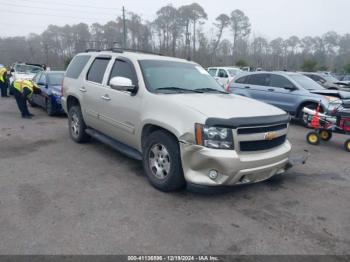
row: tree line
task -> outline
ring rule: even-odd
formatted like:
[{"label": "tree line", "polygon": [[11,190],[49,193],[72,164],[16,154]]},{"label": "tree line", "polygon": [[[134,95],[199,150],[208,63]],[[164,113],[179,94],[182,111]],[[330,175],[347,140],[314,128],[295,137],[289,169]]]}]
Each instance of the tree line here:
[{"label": "tree line", "polygon": [[[340,35],[333,31],[314,37],[308,36],[301,38],[294,36],[284,39],[280,37],[275,39],[269,40],[261,36],[253,36],[250,20],[241,10],[234,10],[228,14],[220,14],[211,26],[210,33],[206,33],[204,23],[208,20],[208,16],[203,7],[196,3],[176,8],[170,4],[162,7],[156,12],[156,18],[152,21],[144,20],[138,13],[130,12],[126,13],[126,48],[149,51],[194,60],[205,67],[210,65],[235,66],[251,66],[268,70],[303,70],[307,71],[328,70],[339,72],[350,71],[350,34]],[[51,25],[41,34],[31,34],[26,37],[6,37],[0,38],[0,63],[10,64],[16,61],[27,61],[38,63],[47,64],[54,68],[64,68],[75,54],[90,48],[103,50],[110,48],[114,42],[123,43],[123,17],[117,17],[116,21],[111,21],[104,24],[94,23],[90,25],[83,23],[61,26]]]}]

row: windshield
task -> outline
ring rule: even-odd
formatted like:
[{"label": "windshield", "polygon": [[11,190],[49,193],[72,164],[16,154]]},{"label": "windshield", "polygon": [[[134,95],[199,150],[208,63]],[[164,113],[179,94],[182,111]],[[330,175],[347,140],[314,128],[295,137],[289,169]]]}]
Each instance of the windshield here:
[{"label": "windshield", "polygon": [[202,92],[208,92],[212,89],[222,93],[224,90],[207,71],[198,65],[189,63],[157,60],[140,60],[140,64],[148,90],[152,92],[173,93],[179,93],[185,91],[193,92],[196,90],[202,90]]},{"label": "windshield", "polygon": [[325,76],[321,76],[329,82],[333,83],[338,82],[338,80],[332,76],[328,76],[324,75]]},{"label": "windshield", "polygon": [[290,79],[291,78],[298,83],[302,87],[307,90],[323,90],[324,88],[316,82],[313,80],[303,75],[290,75]]},{"label": "windshield", "polygon": [[48,76],[50,85],[61,85],[62,83],[62,81],[64,77],[64,73],[52,73],[48,74]]},{"label": "windshield", "polygon": [[39,72],[43,71],[43,69],[41,67],[28,65],[22,64],[17,64],[14,69],[15,69],[16,72],[20,73],[31,74],[35,74]]},{"label": "windshield", "polygon": [[237,75],[241,73],[243,71],[236,69],[227,69],[227,70],[230,75],[231,77],[232,75],[232,77]]}]

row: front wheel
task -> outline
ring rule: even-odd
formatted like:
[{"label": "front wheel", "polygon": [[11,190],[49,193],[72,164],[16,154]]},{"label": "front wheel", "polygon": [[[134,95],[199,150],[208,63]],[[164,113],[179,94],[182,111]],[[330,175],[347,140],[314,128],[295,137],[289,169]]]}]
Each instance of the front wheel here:
[{"label": "front wheel", "polygon": [[346,151],[349,152],[350,152],[350,139],[349,139],[345,142],[344,146]]},{"label": "front wheel", "polygon": [[183,174],[180,154],[180,150],[178,142],[172,135],[164,131],[156,131],[150,135],[144,145],[143,156],[143,164],[144,170],[151,184],[156,188],[164,192],[168,192],[178,190],[185,186],[185,180]]},{"label": "front wheel", "polygon": [[73,106],[69,109],[68,116],[68,120],[69,132],[71,137],[75,142],[80,143],[87,142],[90,138],[90,136],[85,132],[86,128],[86,127],[81,110],[79,106]]},{"label": "front wheel", "polygon": [[318,133],[313,131],[311,133],[310,131],[307,135],[307,142],[312,145],[318,145],[320,142],[320,137]]}]

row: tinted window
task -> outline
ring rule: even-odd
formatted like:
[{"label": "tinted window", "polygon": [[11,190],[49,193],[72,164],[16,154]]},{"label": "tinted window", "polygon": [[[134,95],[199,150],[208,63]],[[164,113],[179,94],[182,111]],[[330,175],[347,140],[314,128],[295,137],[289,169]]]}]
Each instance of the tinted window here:
[{"label": "tinted window", "polygon": [[102,58],[96,58],[92,64],[88,72],[87,76],[87,80],[93,82],[102,84],[103,78],[110,59]]},{"label": "tinted window", "polygon": [[209,71],[208,71],[211,76],[215,77],[216,75],[217,69],[209,69]]},{"label": "tinted window", "polygon": [[238,83],[243,84],[247,82],[248,77],[246,76],[238,78],[235,82]]},{"label": "tinted window", "polygon": [[50,73],[49,75],[48,73],[48,78],[50,85],[61,85],[62,83],[62,81],[64,77],[64,73]]},{"label": "tinted window", "polygon": [[255,75],[250,75],[248,82],[249,84],[263,86],[269,86],[270,83],[269,78],[270,78],[269,74],[253,74]]},{"label": "tinted window", "polygon": [[116,60],[113,66],[109,79],[108,84],[109,84],[110,79],[114,77],[124,77],[132,80],[133,85],[134,85],[138,84],[136,83],[137,81],[136,76],[132,67],[130,64],[124,61],[118,60]]},{"label": "tinted window", "polygon": [[281,88],[288,87],[293,87],[294,85],[286,78],[282,76],[278,75],[271,75],[270,80],[270,86],[273,87],[277,87]]},{"label": "tinted window", "polygon": [[226,71],[222,69],[219,69],[218,77],[223,78],[228,78],[228,75]]},{"label": "tinted window", "polygon": [[91,56],[83,55],[85,56],[76,56],[70,63],[66,73],[66,77],[77,79],[80,75],[83,69],[89,60]]}]

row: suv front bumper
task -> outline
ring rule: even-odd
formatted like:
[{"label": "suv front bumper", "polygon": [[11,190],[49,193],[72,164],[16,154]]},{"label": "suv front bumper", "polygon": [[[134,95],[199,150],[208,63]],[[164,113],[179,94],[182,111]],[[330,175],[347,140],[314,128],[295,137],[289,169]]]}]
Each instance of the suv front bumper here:
[{"label": "suv front bumper", "polygon": [[[184,143],[180,143],[181,156],[184,175],[187,182],[193,184],[203,186],[228,186],[232,185],[254,183],[263,181],[268,179],[275,175],[284,173],[289,168],[289,155],[292,147],[287,139],[284,144],[271,150],[251,153],[238,153],[233,150],[222,150],[212,149],[196,145]],[[216,179],[210,179],[209,172],[213,170],[217,171],[218,175]]]}]

